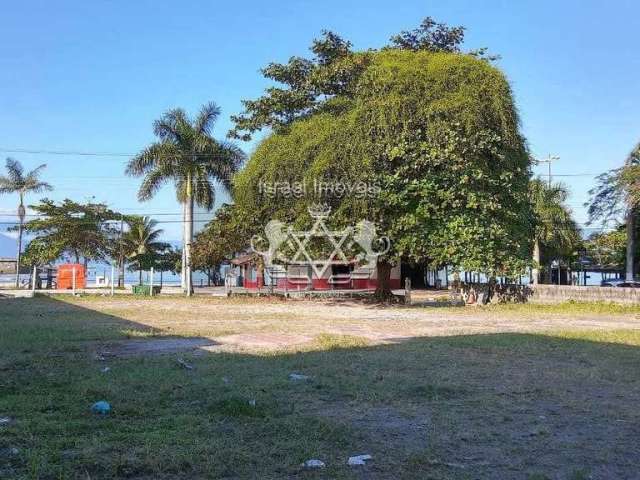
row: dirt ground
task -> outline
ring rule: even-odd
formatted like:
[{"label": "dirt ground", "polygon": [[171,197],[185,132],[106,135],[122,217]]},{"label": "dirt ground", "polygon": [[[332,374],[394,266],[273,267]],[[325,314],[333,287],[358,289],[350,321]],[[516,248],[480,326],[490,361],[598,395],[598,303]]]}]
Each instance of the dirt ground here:
[{"label": "dirt ground", "polygon": [[133,353],[139,344],[142,353],[165,349],[169,351],[197,348],[213,351],[248,350],[279,350],[299,347],[310,342],[319,335],[341,335],[361,338],[373,345],[400,342],[410,338],[503,333],[542,333],[563,330],[597,330],[640,329],[640,316],[636,313],[604,313],[586,310],[580,311],[509,310],[478,307],[432,308],[369,305],[354,301],[284,301],[264,299],[248,300],[232,300],[212,298],[201,298],[187,303],[181,298],[161,298],[145,301],[124,297],[113,299],[76,300],[79,304],[135,323],[137,327],[148,330],[155,336],[198,336],[212,341],[196,346],[189,340],[157,340],[157,349],[146,343],[130,343],[123,349],[126,354]]}]

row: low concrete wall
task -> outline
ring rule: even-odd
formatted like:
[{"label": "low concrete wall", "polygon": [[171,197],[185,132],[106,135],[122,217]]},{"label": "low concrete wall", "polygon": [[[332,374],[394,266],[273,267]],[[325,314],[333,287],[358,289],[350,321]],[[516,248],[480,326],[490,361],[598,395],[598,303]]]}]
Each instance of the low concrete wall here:
[{"label": "low concrete wall", "polygon": [[532,291],[527,300],[532,303],[559,303],[568,301],[591,302],[608,302],[628,304],[636,303],[640,303],[640,288],[609,287],[589,286],[539,285],[531,288]]},{"label": "low concrete wall", "polygon": [[454,291],[459,292],[463,301],[468,304],[479,303],[484,304],[488,302],[493,303],[522,303],[527,302],[544,304],[559,303],[570,301],[583,302],[605,302],[623,304],[640,304],[640,288],[602,287],[596,286],[534,285],[517,285],[513,284],[503,285],[494,285],[493,293],[489,297],[488,284],[460,284],[454,287]]}]

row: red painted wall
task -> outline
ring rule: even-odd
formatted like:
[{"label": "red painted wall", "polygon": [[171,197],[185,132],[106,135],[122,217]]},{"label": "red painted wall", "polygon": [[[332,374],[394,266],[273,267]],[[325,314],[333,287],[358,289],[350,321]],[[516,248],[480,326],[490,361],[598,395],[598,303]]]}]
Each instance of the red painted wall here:
[{"label": "red painted wall", "polygon": [[[314,290],[325,290],[372,289],[377,288],[377,279],[365,279],[360,278],[354,279],[349,283],[331,285],[328,279],[324,279],[313,278],[311,288]],[[308,289],[308,283],[302,280],[294,281],[290,279],[278,278],[276,284],[277,289],[285,289],[293,291]],[[250,289],[257,289],[264,286],[263,277],[259,276],[255,281],[250,281],[246,275],[243,279],[243,287]],[[389,282],[391,289],[398,289],[402,288],[400,278],[390,278]]]}]

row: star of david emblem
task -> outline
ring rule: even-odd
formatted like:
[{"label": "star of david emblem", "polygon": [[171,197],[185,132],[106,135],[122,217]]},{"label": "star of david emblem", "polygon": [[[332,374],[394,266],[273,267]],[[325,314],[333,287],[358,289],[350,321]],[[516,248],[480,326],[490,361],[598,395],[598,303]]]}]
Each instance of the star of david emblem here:
[{"label": "star of david emblem", "polygon": [[[355,227],[351,226],[341,230],[330,230],[324,221],[329,217],[331,209],[325,205],[315,205],[309,208],[309,213],[315,220],[311,229],[307,231],[296,231],[291,227],[277,220],[269,221],[265,228],[265,236],[269,246],[269,250],[261,251],[256,248],[255,242],[263,240],[260,236],[254,236],[251,240],[251,250],[263,257],[266,266],[272,266],[279,262],[291,265],[306,265],[311,267],[316,278],[322,278],[330,266],[336,263],[345,264],[350,263],[342,248],[346,246],[349,250],[357,243],[362,251],[353,258],[357,261],[366,261],[369,268],[373,268],[377,257],[384,254],[389,250],[390,244],[387,237],[377,237],[375,226],[372,222],[364,220],[358,223]],[[317,237],[328,241],[332,250],[326,259],[315,259],[310,251],[311,241]],[[296,251],[290,259],[279,249],[283,245],[287,245],[290,251]],[[382,243],[383,249],[376,252],[374,245],[377,241]]]},{"label": "star of david emblem", "polygon": [[[342,247],[345,243],[351,234],[353,229],[349,227],[341,231],[337,231],[329,230],[324,222],[326,215],[316,215],[316,220],[310,230],[305,232],[297,231],[290,232],[289,236],[297,246],[296,252],[292,258],[291,263],[304,263],[310,265],[317,278],[322,278],[327,269],[331,266],[336,259],[344,263],[349,263],[343,251]],[[333,249],[328,258],[323,260],[313,259],[308,250],[309,243],[313,237],[327,239],[333,247]]]}]

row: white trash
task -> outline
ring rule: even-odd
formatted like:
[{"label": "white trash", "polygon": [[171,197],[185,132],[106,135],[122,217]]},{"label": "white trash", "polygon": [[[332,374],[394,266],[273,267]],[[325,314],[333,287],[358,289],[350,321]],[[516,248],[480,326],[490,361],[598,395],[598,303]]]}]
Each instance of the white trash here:
[{"label": "white trash", "polygon": [[301,465],[305,468],[312,469],[316,469],[325,468],[326,464],[322,461],[317,459],[311,459],[306,461]]},{"label": "white trash", "polygon": [[362,454],[364,455],[360,455],[349,457],[348,461],[348,465],[353,466],[362,465],[366,465],[366,461],[372,459],[372,456],[368,454]]}]

